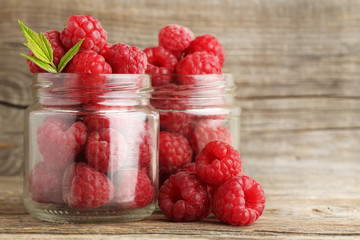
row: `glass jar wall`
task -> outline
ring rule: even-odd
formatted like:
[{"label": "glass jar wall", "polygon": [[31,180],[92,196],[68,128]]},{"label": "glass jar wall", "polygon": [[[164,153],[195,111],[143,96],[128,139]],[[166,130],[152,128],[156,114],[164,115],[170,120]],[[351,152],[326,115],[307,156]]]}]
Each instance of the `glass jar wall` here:
[{"label": "glass jar wall", "polygon": [[140,220],[152,214],[156,203],[158,188],[158,144],[159,118],[158,113],[149,103],[151,87],[148,75],[98,75],[52,74],[45,73],[36,75],[33,86],[36,100],[26,111],[25,142],[24,203],[31,215],[43,220],[55,222],[125,221]]},{"label": "glass jar wall", "polygon": [[159,153],[160,183],[164,182],[169,176],[183,169],[195,171],[195,167],[194,163],[196,155],[202,150],[209,141],[219,139],[229,143],[239,150],[240,134],[240,117],[241,111],[240,107],[236,105],[234,100],[235,92],[235,86],[231,74],[189,75],[160,75],[152,74],[152,82],[171,82],[168,84],[157,86],[152,94],[151,103],[159,112],[160,116],[160,146]]}]

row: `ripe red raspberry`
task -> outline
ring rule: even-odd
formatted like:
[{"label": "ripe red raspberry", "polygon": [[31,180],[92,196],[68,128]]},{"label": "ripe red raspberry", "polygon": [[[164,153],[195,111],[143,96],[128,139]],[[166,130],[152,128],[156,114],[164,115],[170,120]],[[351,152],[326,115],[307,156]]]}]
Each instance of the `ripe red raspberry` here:
[{"label": "ripe red raspberry", "polygon": [[159,32],[158,38],[159,40],[159,45],[163,47],[173,53],[177,59],[181,59],[180,58],[182,54],[183,50],[187,48],[194,37],[194,35],[192,31],[186,27],[175,24],[171,24],[162,28]]},{"label": "ripe red raspberry", "polygon": [[88,166],[86,163],[81,162],[79,163],[74,163],[67,168],[64,174],[62,185],[62,190],[64,201],[68,205],[73,208],[87,209],[96,208],[107,203],[111,201],[114,195],[114,187],[111,181],[107,177],[106,175]]},{"label": "ripe red raspberry", "polygon": [[62,31],[60,36],[63,46],[68,50],[81,40],[81,39],[85,38],[82,44],[80,49],[87,49],[91,50],[95,52],[99,52],[107,43],[107,33],[102,27],[99,21],[95,18],[89,15],[74,15],[68,18],[67,27]]},{"label": "ripe red raspberry", "polygon": [[37,142],[39,146],[39,150],[43,157],[45,161],[51,168],[56,169],[63,169],[75,161],[76,156],[82,149],[86,141],[87,134],[86,133],[86,126],[81,122],[76,122],[68,128],[61,120],[51,118],[44,122],[44,124],[37,129]]},{"label": "ripe red raspberry", "polygon": [[114,45],[109,49],[108,56],[106,60],[111,66],[113,70],[113,73],[126,74],[144,74],[146,70],[147,64],[147,58],[145,53],[138,48],[134,46],[130,46],[123,43],[119,43]]},{"label": "ripe red raspberry", "polygon": [[64,85],[68,94],[68,98],[72,100],[78,101],[82,103],[95,102],[100,102],[105,100],[102,97],[105,91],[105,84],[109,81],[109,77],[100,74],[111,74],[112,72],[111,66],[106,62],[104,57],[91,50],[84,50],[84,51],[77,53],[74,57],[69,63],[65,71],[68,73],[77,73],[77,75],[71,75],[66,77],[64,81]]},{"label": "ripe red raspberry", "polygon": [[37,163],[30,173],[30,184],[29,189],[30,187],[31,198],[35,201],[42,203],[63,203],[62,190],[61,190],[63,174],[63,171],[56,171],[51,168],[46,162],[42,161]]},{"label": "ripe red raspberry", "polygon": [[196,166],[195,162],[191,162],[189,163],[188,163],[184,165],[180,168],[178,172],[183,171],[196,174]]},{"label": "ripe red raspberry", "polygon": [[191,75],[214,74],[220,74],[222,70],[221,71],[221,66],[217,57],[213,55],[206,52],[196,52],[186,56],[185,58],[181,59],[177,66],[176,72],[181,75],[178,77],[178,82],[183,85],[199,84],[202,78],[198,78],[189,76],[181,76],[182,75]]},{"label": "ripe red raspberry", "polygon": [[171,74],[175,73],[175,69],[178,62],[177,58],[169,51],[159,45],[158,47],[152,47],[144,49],[145,54],[147,55],[148,63],[146,73],[151,74],[152,86],[158,86],[167,84],[171,82],[173,78]]},{"label": "ripe red raspberry", "polygon": [[[64,56],[65,52],[60,40],[60,34],[58,31],[52,30],[44,33],[44,35],[49,42],[50,42],[53,52],[53,62],[57,67],[61,59]],[[30,72],[33,73],[39,73],[46,72],[46,70],[44,70],[28,59],[27,58],[27,63],[29,67]],[[34,56],[34,55],[30,49],[29,52],[28,56]]]},{"label": "ripe red raspberry", "polygon": [[187,139],[183,136],[179,134],[174,134],[164,131],[160,132],[159,156],[159,168],[161,173],[166,174],[171,174],[177,171],[179,168],[187,163],[191,162],[192,158],[192,150]]},{"label": "ripe red raspberry", "polygon": [[199,178],[194,174],[187,172],[180,172],[173,175],[161,186],[158,198],[160,208],[166,217],[174,221],[192,221],[201,220],[209,216],[210,212],[210,197],[205,184],[201,182]]},{"label": "ripe red raspberry", "polygon": [[218,220],[234,225],[249,225],[253,223],[262,215],[265,205],[265,195],[261,185],[248,176],[244,175],[243,177],[234,177],[215,189],[212,195],[212,211]]},{"label": "ripe red raspberry", "polygon": [[195,159],[196,163],[196,171],[199,177],[207,184],[211,186],[218,186],[234,176],[242,176],[242,164],[239,152],[234,149],[231,145],[220,140],[214,140],[209,142],[201,152],[197,155]]},{"label": "ripe red raspberry", "polygon": [[232,138],[230,131],[223,125],[223,120],[219,119],[207,119],[205,120],[201,120],[197,123],[192,132],[190,138],[190,142],[195,154],[198,154],[205,146],[209,141],[218,139],[230,144],[232,144],[233,139]]},{"label": "ripe red raspberry", "polygon": [[[91,50],[85,50],[76,54],[70,62],[67,67],[66,72],[69,73],[73,73],[94,74],[111,74],[112,72],[111,66],[106,62],[104,57],[101,55]],[[85,86],[89,86],[88,82]],[[102,79],[104,78],[99,78]]]},{"label": "ripe red raspberry", "polygon": [[221,67],[223,66],[224,58],[225,60],[224,51],[222,46],[220,43],[217,38],[209,34],[204,34],[206,35],[199,36],[194,39],[189,45],[187,49],[184,51],[186,55],[191,54],[197,52],[206,52],[213,55],[217,56]]},{"label": "ripe red raspberry", "polygon": [[125,140],[121,134],[117,131],[110,128],[104,128],[93,132],[88,137],[85,150],[87,159],[89,165],[95,169],[105,173],[109,172],[113,172],[119,169],[123,163],[125,159],[126,155],[126,144]]},{"label": "ripe red raspberry", "polygon": [[146,206],[154,201],[155,194],[155,190],[150,179],[149,178],[146,173],[146,169],[136,170],[138,169],[125,169],[127,170],[117,172],[118,175],[115,178],[116,185],[114,201],[121,207],[125,209],[133,208],[137,208]]}]

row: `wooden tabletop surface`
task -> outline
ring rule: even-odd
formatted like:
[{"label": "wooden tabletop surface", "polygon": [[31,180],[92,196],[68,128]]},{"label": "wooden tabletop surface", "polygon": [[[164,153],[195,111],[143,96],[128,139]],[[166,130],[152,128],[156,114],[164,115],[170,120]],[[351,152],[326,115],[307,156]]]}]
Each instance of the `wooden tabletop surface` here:
[{"label": "wooden tabletop surface", "polygon": [[65,239],[114,239],[118,238],[131,239],[235,239],[239,238],[254,239],[360,239],[360,174],[360,164],[356,161],[340,161],[329,164],[325,162],[296,160],[283,161],[266,161],[260,160],[245,163],[245,167],[257,181],[261,183],[265,191],[267,200],[264,213],[253,225],[244,227],[232,226],[221,223],[213,216],[204,221],[181,223],[175,223],[168,220],[159,212],[155,212],[151,217],[144,221],[124,223],[72,224],[60,224],[43,222],[32,217],[28,214],[22,203],[22,177],[0,177],[0,239]]}]

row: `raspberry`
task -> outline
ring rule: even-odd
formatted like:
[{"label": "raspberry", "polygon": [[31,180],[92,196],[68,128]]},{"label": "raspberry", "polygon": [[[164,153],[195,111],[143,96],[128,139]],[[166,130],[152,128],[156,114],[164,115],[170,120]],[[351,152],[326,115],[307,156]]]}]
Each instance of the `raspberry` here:
[{"label": "raspberry", "polygon": [[200,120],[196,125],[194,129],[191,134],[190,141],[191,144],[193,148],[195,154],[198,154],[205,146],[209,141],[218,139],[228,143],[232,145],[232,137],[230,132],[222,123],[224,122],[220,119],[221,120],[213,119],[208,119],[204,120]]},{"label": "raspberry", "polygon": [[174,221],[192,221],[201,220],[209,216],[210,212],[210,197],[207,190],[207,186],[194,174],[186,172],[180,172],[174,175],[173,175],[161,186],[158,198],[160,208],[166,217]]},{"label": "raspberry", "polygon": [[204,34],[206,35],[199,36],[194,39],[189,45],[187,49],[183,52],[187,55],[197,52],[206,52],[213,55],[217,56],[221,67],[223,66],[224,58],[224,51],[222,46],[216,37],[213,36],[209,34]]},{"label": "raspberry", "polygon": [[173,53],[177,59],[181,59],[180,58],[182,54],[183,50],[187,48],[194,37],[194,35],[192,31],[186,27],[175,24],[171,24],[164,27],[159,31],[158,40],[159,38],[159,45],[163,47]]},{"label": "raspberry", "polygon": [[135,208],[147,206],[149,204],[154,200],[155,194],[155,190],[152,185],[151,181],[147,175],[145,169],[138,170],[136,169],[126,169],[126,171],[122,171],[118,172],[118,176],[116,177],[116,181],[120,184],[116,186],[115,193],[114,201],[123,208],[127,209],[130,208]]},{"label": "raspberry", "polygon": [[[64,56],[65,52],[60,40],[60,34],[58,31],[52,30],[44,33],[44,35],[50,43],[53,51],[53,62],[57,67],[61,59]],[[39,73],[46,72],[46,70],[44,70],[28,59],[27,62],[29,69],[31,73]],[[28,56],[34,56],[34,55],[30,49]]]},{"label": "raspberry", "polygon": [[[179,62],[176,70],[177,74],[184,75],[192,75],[213,74],[221,74],[221,66],[217,57],[213,55],[206,52],[196,52],[188,55]],[[195,77],[187,76],[178,76],[178,83],[185,85],[198,84],[201,82],[201,77],[200,79]]]},{"label": "raspberry", "polygon": [[[106,62],[104,57],[101,55],[91,50],[85,50],[76,54],[70,62],[67,68],[66,72],[69,73],[74,73],[95,74],[111,74],[112,72],[111,66]],[[84,83],[86,84],[81,86],[89,86],[89,83]],[[104,78],[99,78],[102,79]],[[95,83],[90,83],[93,84]]]},{"label": "raspberry", "polygon": [[107,203],[111,201],[114,195],[114,187],[112,183],[105,174],[101,173],[90,167],[86,163],[80,162],[82,163],[74,163],[67,168],[64,174],[62,185],[62,191],[64,199],[64,202],[73,208],[88,209],[92,208],[96,208]]},{"label": "raspberry", "polygon": [[160,132],[159,156],[159,164],[160,172],[164,174],[169,174],[173,173],[179,169],[179,168],[187,163],[191,162],[192,158],[192,150],[187,139],[183,136],[179,134],[174,134],[164,131]]},{"label": "raspberry", "polygon": [[265,205],[265,195],[261,185],[248,176],[244,175],[243,177],[235,177],[227,181],[216,189],[212,195],[212,211],[217,218],[222,221],[234,225],[249,225],[253,223],[262,215]]},{"label": "raspberry", "polygon": [[98,74],[108,74],[112,73],[111,66],[105,62],[105,58],[99,54],[91,50],[84,50],[84,51],[77,53],[74,57],[69,63],[66,69],[66,73],[79,73],[76,75],[70,75],[65,78],[64,83],[69,98],[73,100],[79,101],[82,103],[94,102],[98,102],[103,101],[102,96],[106,90],[104,85],[110,80],[105,76]]},{"label": "raspberry", "polygon": [[99,52],[107,43],[107,33],[102,27],[99,21],[95,18],[89,15],[74,15],[69,18],[67,22],[67,26],[61,33],[60,37],[63,45],[66,49],[70,49],[72,47],[82,39],[85,38],[82,44],[80,49],[87,49],[92,50],[95,52]]},{"label": "raspberry", "polygon": [[86,126],[81,122],[76,122],[67,128],[65,124],[59,120],[55,119],[50,119],[46,121],[45,120],[44,124],[37,129],[37,142],[39,146],[39,150],[43,157],[45,161],[51,168],[56,169],[63,169],[75,161],[75,157],[81,150],[86,141],[87,134],[86,133]]},{"label": "raspberry", "polygon": [[170,52],[164,48],[160,46],[156,47],[152,47],[144,49],[145,54],[147,55],[148,63],[146,73],[151,74],[152,86],[158,86],[167,84],[172,81],[173,76],[171,76],[175,71],[176,66],[178,62],[176,57]]},{"label": "raspberry", "polygon": [[128,74],[141,74],[145,73],[147,65],[147,59],[146,54],[139,49],[139,48],[122,43],[119,43],[112,46],[109,50],[107,59],[106,59],[113,69],[113,73]]},{"label": "raspberry", "polygon": [[119,169],[122,163],[124,162],[126,154],[126,144],[124,139],[122,135],[118,132],[110,128],[103,128],[98,131],[95,131],[90,134],[87,140],[86,147],[86,155],[89,165],[95,169],[105,173],[108,172],[113,172]]},{"label": "raspberry", "polygon": [[218,186],[234,176],[242,175],[242,164],[240,156],[238,152],[231,145],[220,140],[214,140],[209,142],[201,152],[197,155],[195,159],[196,163],[196,171],[199,177],[207,184],[211,186]]},{"label": "raspberry", "polygon": [[63,203],[62,191],[61,188],[63,173],[63,171],[56,171],[51,168],[45,161],[40,161],[42,162],[37,163],[30,173],[30,188],[31,198],[35,201],[43,203]]}]

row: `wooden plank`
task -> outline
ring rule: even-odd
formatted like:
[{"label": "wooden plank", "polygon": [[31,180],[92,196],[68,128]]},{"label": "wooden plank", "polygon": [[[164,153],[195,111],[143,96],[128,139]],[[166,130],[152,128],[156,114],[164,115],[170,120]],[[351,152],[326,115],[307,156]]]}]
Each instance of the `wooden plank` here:
[{"label": "wooden plank", "polygon": [[[220,223],[213,217],[201,222],[187,223],[174,223],[167,220],[158,212],[148,219],[140,222],[121,223],[85,224],[57,224],[44,222],[34,219],[28,215],[22,204],[21,191],[21,177],[0,177],[0,233],[4,236],[10,236],[14,234],[40,236],[35,234],[50,236],[66,236],[70,239],[83,235],[94,234],[98,236],[114,236],[119,235],[141,237],[145,236],[149,239],[191,236],[192,239],[215,239],[224,237],[231,239],[241,237],[252,239],[274,239],[278,238],[295,239],[353,239],[360,236],[360,197],[357,184],[360,180],[358,173],[360,168],[356,161],[347,161],[335,166],[328,164],[324,161],[318,163],[319,168],[315,168],[311,161],[302,163],[308,167],[300,169],[284,161],[279,164],[273,160],[273,167],[263,164],[266,160],[257,161],[247,163],[253,167],[262,166],[259,170],[252,175],[263,185],[267,198],[266,208],[264,214],[255,224],[245,227],[235,227]],[[336,175],[329,175],[333,170]],[[343,167],[348,164],[349,168]],[[336,172],[334,168],[338,168]]]}]

